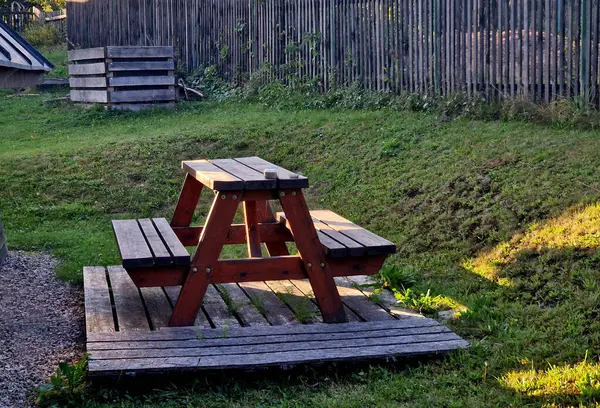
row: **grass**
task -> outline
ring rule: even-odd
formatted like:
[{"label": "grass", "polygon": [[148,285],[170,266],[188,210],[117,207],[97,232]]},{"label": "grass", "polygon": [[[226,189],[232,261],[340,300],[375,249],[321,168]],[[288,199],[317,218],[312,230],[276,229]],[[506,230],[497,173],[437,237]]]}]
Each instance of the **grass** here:
[{"label": "grass", "polygon": [[[107,265],[119,262],[110,223],[112,218],[170,216],[183,179],[179,166],[183,158],[257,155],[308,176],[312,185],[307,191],[310,207],[331,209],[397,243],[400,250],[386,264],[400,272],[387,274],[388,287],[399,291],[411,289],[411,299],[427,298],[422,305],[434,308],[456,306],[465,310],[448,323],[453,330],[473,343],[471,349],[443,359],[400,368],[378,367],[339,371],[334,369],[288,377],[234,380],[226,376],[175,387],[162,387],[143,396],[106,389],[88,392],[87,406],[159,407],[192,406],[543,406],[592,406],[598,401],[600,342],[600,294],[598,290],[600,263],[600,153],[598,132],[542,126],[520,122],[442,121],[433,114],[374,110],[276,110],[253,104],[203,102],[183,104],[176,109],[131,113],[109,113],[97,110],[82,111],[66,105],[50,106],[40,103],[51,96],[11,98],[0,92],[0,206],[10,247],[55,253],[61,260],[57,273],[62,278],[80,285],[83,265]],[[198,219],[206,215],[209,200],[205,196]]]}]

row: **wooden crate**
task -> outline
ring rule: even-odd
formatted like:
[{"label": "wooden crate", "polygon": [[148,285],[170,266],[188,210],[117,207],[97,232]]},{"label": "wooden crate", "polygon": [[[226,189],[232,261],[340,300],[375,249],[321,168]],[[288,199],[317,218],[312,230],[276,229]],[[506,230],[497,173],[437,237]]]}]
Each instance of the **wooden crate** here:
[{"label": "wooden crate", "polygon": [[68,56],[70,63],[68,68],[70,77],[70,94],[71,100],[85,105],[102,104],[111,109],[122,109],[137,110],[148,107],[157,106],[173,106],[176,99],[174,68],[174,52],[172,46],[160,47],[127,47],[110,46],[69,51]]}]

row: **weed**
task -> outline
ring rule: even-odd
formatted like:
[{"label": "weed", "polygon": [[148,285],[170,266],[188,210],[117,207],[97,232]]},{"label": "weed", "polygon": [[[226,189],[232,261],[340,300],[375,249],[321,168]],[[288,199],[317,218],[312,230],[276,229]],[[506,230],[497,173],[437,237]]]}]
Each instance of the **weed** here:
[{"label": "weed", "polygon": [[242,303],[236,301],[232,298],[231,294],[227,288],[220,284],[218,287],[219,292],[225,303],[228,311],[230,314],[234,315],[238,313]]},{"label": "weed", "polygon": [[418,274],[414,267],[403,265],[384,265],[380,272],[374,277],[380,282],[383,287],[390,288],[408,288],[412,286],[416,283],[416,277]]},{"label": "weed", "polygon": [[409,288],[406,289],[396,290],[394,292],[395,297],[406,307],[417,310],[421,313],[427,314],[431,314],[437,311],[451,308],[451,302],[449,302],[440,295],[432,296],[429,289],[425,294],[417,292]]},{"label": "weed", "polygon": [[266,308],[265,306],[263,297],[259,295],[251,295],[250,298],[251,303],[262,315],[266,315]]},{"label": "weed", "polygon": [[72,365],[65,362],[59,364],[56,374],[51,376],[49,383],[40,387],[37,400],[37,404],[41,406],[68,406],[77,407],[83,401],[87,387],[86,377],[87,371],[87,366],[89,355],[86,356]]},{"label": "weed", "polygon": [[293,292],[291,287],[286,288],[286,293],[279,292],[275,292],[276,296],[283,302],[287,304],[291,307],[293,313],[297,321],[303,324],[306,324],[314,321],[316,314],[311,307],[311,302],[309,298],[305,296],[296,296]]}]

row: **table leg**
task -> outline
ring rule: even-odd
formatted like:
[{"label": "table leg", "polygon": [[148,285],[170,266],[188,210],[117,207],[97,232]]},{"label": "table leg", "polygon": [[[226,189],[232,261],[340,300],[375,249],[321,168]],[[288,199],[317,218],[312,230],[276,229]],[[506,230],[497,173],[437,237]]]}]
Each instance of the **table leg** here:
[{"label": "table leg", "polygon": [[280,200],[291,229],[299,253],[306,268],[307,274],[315,296],[320,307],[324,322],[331,323],[348,322],[347,317],[333,277],[332,270],[322,250],[320,242],[307,206],[301,190],[288,190],[280,192]]},{"label": "table leg", "polygon": [[216,195],[207,218],[206,224],[201,234],[195,255],[192,260],[189,272],[183,285],[178,299],[169,322],[169,326],[188,326],[192,325],[202,303],[209,282],[208,277],[216,268],[219,257],[242,196],[242,192],[230,192],[226,193],[220,193]]},{"label": "table leg", "polygon": [[244,201],[243,205],[243,209],[245,221],[246,238],[248,247],[248,253],[249,257],[261,257],[262,255],[259,231],[258,229],[257,210],[257,205],[256,201]]},{"label": "table leg", "polygon": [[189,174],[187,174],[171,221],[171,227],[185,227],[190,226],[192,219],[200,197],[203,186],[199,181]]},{"label": "table leg", "polygon": [[[257,201],[256,208],[257,206],[257,216],[259,222],[274,222],[276,220],[271,207],[268,201]],[[265,243],[265,246],[269,255],[270,256],[274,256],[289,255],[289,251],[284,241],[279,242],[269,242]]]}]

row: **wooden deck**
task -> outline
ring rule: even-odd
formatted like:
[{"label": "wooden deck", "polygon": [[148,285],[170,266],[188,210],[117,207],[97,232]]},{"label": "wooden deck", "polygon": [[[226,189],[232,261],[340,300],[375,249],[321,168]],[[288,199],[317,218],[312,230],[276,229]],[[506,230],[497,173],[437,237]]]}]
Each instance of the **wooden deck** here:
[{"label": "wooden deck", "polygon": [[87,349],[90,354],[89,375],[93,378],[119,377],[125,374],[141,374],[153,372],[173,372],[231,369],[249,369],[268,366],[284,366],[333,361],[350,361],[397,358],[415,355],[426,355],[446,353],[456,349],[468,347],[468,343],[438,322],[397,306],[393,295],[386,293],[369,298],[373,290],[359,285],[367,283],[369,278],[358,276],[335,279],[350,323],[324,325],[308,281],[296,280],[210,285],[193,327],[169,328],[167,324],[179,292],[179,287],[149,288],[138,289],[121,266],[84,268]]}]

